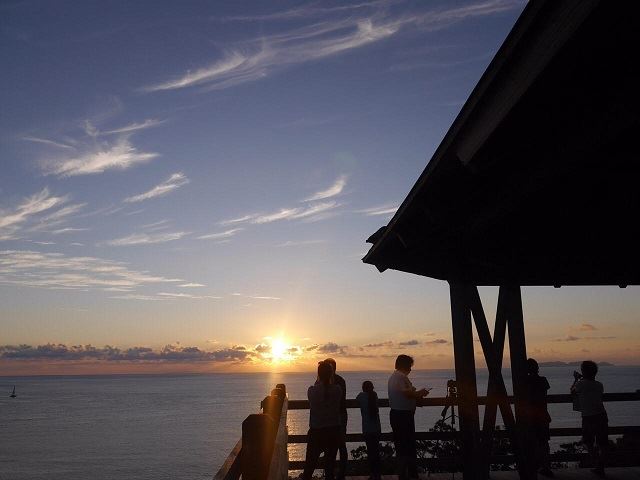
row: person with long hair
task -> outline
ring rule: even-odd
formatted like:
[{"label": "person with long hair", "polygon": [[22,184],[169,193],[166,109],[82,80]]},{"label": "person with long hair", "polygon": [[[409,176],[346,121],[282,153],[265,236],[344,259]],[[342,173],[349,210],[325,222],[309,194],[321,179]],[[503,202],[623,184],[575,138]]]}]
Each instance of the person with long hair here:
[{"label": "person with long hair", "polygon": [[333,480],[333,473],[336,455],[341,437],[340,406],[342,391],[341,387],[332,382],[334,370],[331,364],[325,361],[318,363],[316,383],[308,388],[307,397],[308,395],[310,415],[305,464],[302,479],[310,480],[317,465],[320,454],[324,452],[326,480]]},{"label": "person with long hair", "polygon": [[379,444],[381,436],[381,427],[378,403],[378,397],[372,382],[367,380],[362,383],[362,390],[356,398],[359,404],[362,418],[362,430],[364,437],[367,450],[367,456],[370,469],[370,480],[381,480],[381,465]]}]

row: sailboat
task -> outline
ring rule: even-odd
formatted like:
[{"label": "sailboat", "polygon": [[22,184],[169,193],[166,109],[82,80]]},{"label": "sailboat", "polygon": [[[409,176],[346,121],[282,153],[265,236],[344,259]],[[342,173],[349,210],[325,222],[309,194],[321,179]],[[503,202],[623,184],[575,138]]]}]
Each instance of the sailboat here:
[{"label": "sailboat", "polygon": [[16,396],[15,390],[15,386],[13,386],[13,390],[11,394],[10,395],[11,398],[16,398],[17,394]]}]

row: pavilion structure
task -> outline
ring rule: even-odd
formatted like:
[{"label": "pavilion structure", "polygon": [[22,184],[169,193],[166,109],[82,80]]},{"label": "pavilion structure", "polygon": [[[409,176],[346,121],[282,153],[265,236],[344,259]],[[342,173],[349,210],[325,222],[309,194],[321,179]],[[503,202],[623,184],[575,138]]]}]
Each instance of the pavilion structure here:
[{"label": "pavilion structure", "polygon": [[[447,281],[450,286],[454,356],[459,395],[465,480],[488,478],[488,456],[498,408],[510,433],[522,476],[534,477],[523,417],[527,357],[521,293],[521,286],[612,285],[623,287],[640,284],[640,158],[638,137],[640,130],[640,3],[600,0],[531,0],[479,81],[424,170],[390,222],[367,239],[373,245],[362,261],[377,267],[380,272],[391,269]],[[489,401],[481,423],[478,409],[473,334],[474,323],[489,371]],[[499,286],[499,292],[494,331],[491,336],[477,286]],[[501,372],[504,342],[508,337],[514,398],[512,411]]]}]

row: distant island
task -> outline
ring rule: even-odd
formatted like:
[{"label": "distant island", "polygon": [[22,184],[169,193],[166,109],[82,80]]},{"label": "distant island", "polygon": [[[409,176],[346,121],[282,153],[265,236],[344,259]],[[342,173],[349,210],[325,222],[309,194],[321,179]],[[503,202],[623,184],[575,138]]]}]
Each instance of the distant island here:
[{"label": "distant island", "polygon": [[[557,361],[551,361],[547,362],[540,362],[538,366],[545,367],[568,367],[566,366],[575,367],[579,367],[582,362],[580,361],[567,362]],[[598,362],[598,367],[607,366],[605,367],[615,366],[614,364],[607,362]]]}]

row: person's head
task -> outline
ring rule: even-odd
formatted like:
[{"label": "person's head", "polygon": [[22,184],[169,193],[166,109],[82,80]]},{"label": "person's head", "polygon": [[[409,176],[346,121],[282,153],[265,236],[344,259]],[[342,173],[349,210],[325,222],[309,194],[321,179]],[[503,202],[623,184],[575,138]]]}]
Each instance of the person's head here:
[{"label": "person's head", "polygon": [[401,354],[396,358],[395,365],[395,369],[407,374],[411,371],[414,361],[412,357],[407,355]]},{"label": "person's head", "polygon": [[374,390],[374,386],[372,382],[368,380],[362,383],[362,391],[365,392],[371,392]]},{"label": "person's head", "polygon": [[535,359],[531,358],[530,358],[528,359],[527,360],[527,370],[528,374],[532,375],[536,375],[539,371],[539,367],[538,363]]},{"label": "person's head", "polygon": [[318,375],[318,380],[322,383],[326,385],[330,384],[333,374],[333,370],[331,364],[325,361],[322,361],[318,363],[317,373]]},{"label": "person's head", "polygon": [[581,371],[583,376],[587,379],[591,380],[595,380],[598,370],[597,364],[591,360],[587,360],[582,362],[581,367]]},{"label": "person's head", "polygon": [[333,373],[337,372],[336,371],[336,361],[332,358],[328,358],[323,361],[331,365],[332,369],[333,369]]}]

